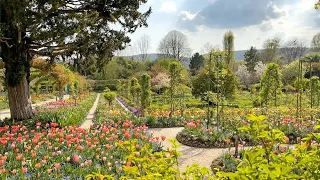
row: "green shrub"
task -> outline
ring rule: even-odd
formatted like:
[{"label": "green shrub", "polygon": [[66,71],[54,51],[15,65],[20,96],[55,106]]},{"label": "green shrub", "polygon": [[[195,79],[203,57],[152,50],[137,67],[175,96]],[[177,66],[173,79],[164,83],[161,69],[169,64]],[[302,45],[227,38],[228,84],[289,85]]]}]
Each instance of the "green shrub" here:
[{"label": "green shrub", "polygon": [[113,101],[116,99],[117,95],[115,92],[104,92],[104,94],[103,94],[105,99],[109,102],[109,106],[110,105],[112,104],[112,100]]}]

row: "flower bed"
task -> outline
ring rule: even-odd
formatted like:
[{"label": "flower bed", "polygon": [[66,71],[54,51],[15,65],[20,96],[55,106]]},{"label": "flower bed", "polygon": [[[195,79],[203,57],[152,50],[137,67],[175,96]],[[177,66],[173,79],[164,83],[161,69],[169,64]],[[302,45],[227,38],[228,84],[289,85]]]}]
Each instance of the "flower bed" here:
[{"label": "flower bed", "polygon": [[31,130],[24,126],[6,126],[0,128],[0,179],[63,179],[83,179],[88,174],[94,172],[99,172],[110,175],[116,178],[124,175],[123,167],[130,167],[132,163],[128,156],[135,152],[147,147],[151,150],[149,155],[150,159],[154,152],[161,150],[161,142],[165,137],[159,138],[146,134],[147,126],[135,127],[129,120],[123,123],[119,122],[109,121],[109,123],[104,123],[99,126],[93,126],[90,130],[86,130],[73,126],[59,128],[57,123],[44,124],[47,129],[41,129],[42,124],[39,122],[36,126],[36,130]]},{"label": "flower bed", "polygon": [[108,118],[112,118],[119,119],[119,117],[115,117],[112,113],[109,113],[110,111],[115,112],[122,117],[130,117],[131,120],[132,118],[133,123],[137,125],[146,125],[151,128],[162,128],[179,127],[183,127],[184,123],[183,123],[186,119],[189,120],[195,117],[198,118],[202,118],[206,115],[204,111],[189,111],[189,110],[182,113],[182,112],[178,110],[173,113],[171,117],[169,115],[170,111],[146,111],[146,115],[143,117],[139,117],[139,113],[137,109],[131,106],[122,99],[123,98],[118,97],[118,100],[126,107],[131,111],[134,116],[130,116],[130,114],[122,111],[122,107],[120,106],[115,105],[113,109],[111,110],[104,110],[106,115],[102,119]]},{"label": "flower bed", "polygon": [[54,95],[50,94],[42,94],[38,95],[31,95],[31,99],[32,103],[37,103],[43,101],[45,101],[49,99],[54,99],[55,97]]},{"label": "flower bed", "polygon": [[[59,101],[58,103],[54,102],[52,103],[48,103],[41,106],[35,108],[35,113],[36,113],[35,117],[31,120],[28,120],[15,122],[10,119],[6,119],[3,124],[8,125],[24,125],[28,127],[33,128],[35,127],[37,122],[39,122],[42,124],[42,128],[45,128],[45,124],[48,123],[53,122],[57,123],[60,127],[71,125],[78,125],[82,124],[86,117],[96,98],[96,94],[93,94],[79,102],[76,106],[74,105],[70,106],[70,105],[66,106],[64,102],[69,102],[67,101]],[[54,104],[54,108],[53,106],[52,104]]]},{"label": "flower bed", "polygon": [[[249,126],[250,122],[247,118],[250,113],[253,113],[258,115],[266,113],[261,109],[251,109],[247,110],[231,109],[227,109],[224,113],[219,122],[215,120],[208,121],[203,119],[192,120],[184,123],[184,130],[177,135],[177,140],[182,143],[189,146],[208,148],[218,148],[228,146],[225,142],[227,139],[231,140],[231,144],[234,143],[235,137],[237,135],[240,142],[245,141],[247,145],[256,145],[257,143],[252,140],[253,137],[238,130],[238,127]],[[294,144],[314,131],[313,127],[317,123],[317,119],[320,118],[320,109],[305,109],[304,115],[298,118],[288,109],[270,109],[267,113],[267,119],[266,124],[270,129],[275,128],[281,130],[288,138],[290,144]],[[313,115],[307,115],[306,113],[309,113]]]}]

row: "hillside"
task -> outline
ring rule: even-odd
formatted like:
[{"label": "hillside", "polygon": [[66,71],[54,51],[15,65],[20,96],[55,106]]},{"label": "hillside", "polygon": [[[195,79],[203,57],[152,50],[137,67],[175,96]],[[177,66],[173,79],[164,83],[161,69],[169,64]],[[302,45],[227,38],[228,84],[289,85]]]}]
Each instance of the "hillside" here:
[{"label": "hillside", "polygon": [[[244,59],[244,55],[246,51],[247,50],[238,50],[240,51],[235,51],[235,60],[242,60]],[[150,53],[152,54],[148,54],[148,56],[147,56],[151,61],[155,61],[158,57],[158,54],[154,53]],[[137,60],[141,59],[141,55],[133,55],[133,59]],[[124,58],[132,58],[132,56],[127,56]]]}]

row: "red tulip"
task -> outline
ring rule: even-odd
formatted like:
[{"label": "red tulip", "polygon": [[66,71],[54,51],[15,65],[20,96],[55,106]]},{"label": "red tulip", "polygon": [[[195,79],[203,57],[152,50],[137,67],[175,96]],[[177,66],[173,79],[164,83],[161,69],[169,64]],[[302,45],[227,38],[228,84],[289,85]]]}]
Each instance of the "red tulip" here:
[{"label": "red tulip", "polygon": [[79,161],[79,156],[76,154],[74,154],[73,158],[74,162],[78,163]]}]

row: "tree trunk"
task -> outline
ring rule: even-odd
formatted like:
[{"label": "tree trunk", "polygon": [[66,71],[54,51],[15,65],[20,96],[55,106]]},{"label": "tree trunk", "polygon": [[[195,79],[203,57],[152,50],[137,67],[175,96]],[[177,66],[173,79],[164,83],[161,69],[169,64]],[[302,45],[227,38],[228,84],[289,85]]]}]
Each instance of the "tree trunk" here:
[{"label": "tree trunk", "polygon": [[34,115],[32,110],[30,94],[29,89],[29,85],[27,81],[26,76],[24,76],[21,81],[21,82],[14,86],[9,86],[8,89],[8,95],[10,110],[11,114],[11,118],[15,120],[20,120],[31,119]]}]

